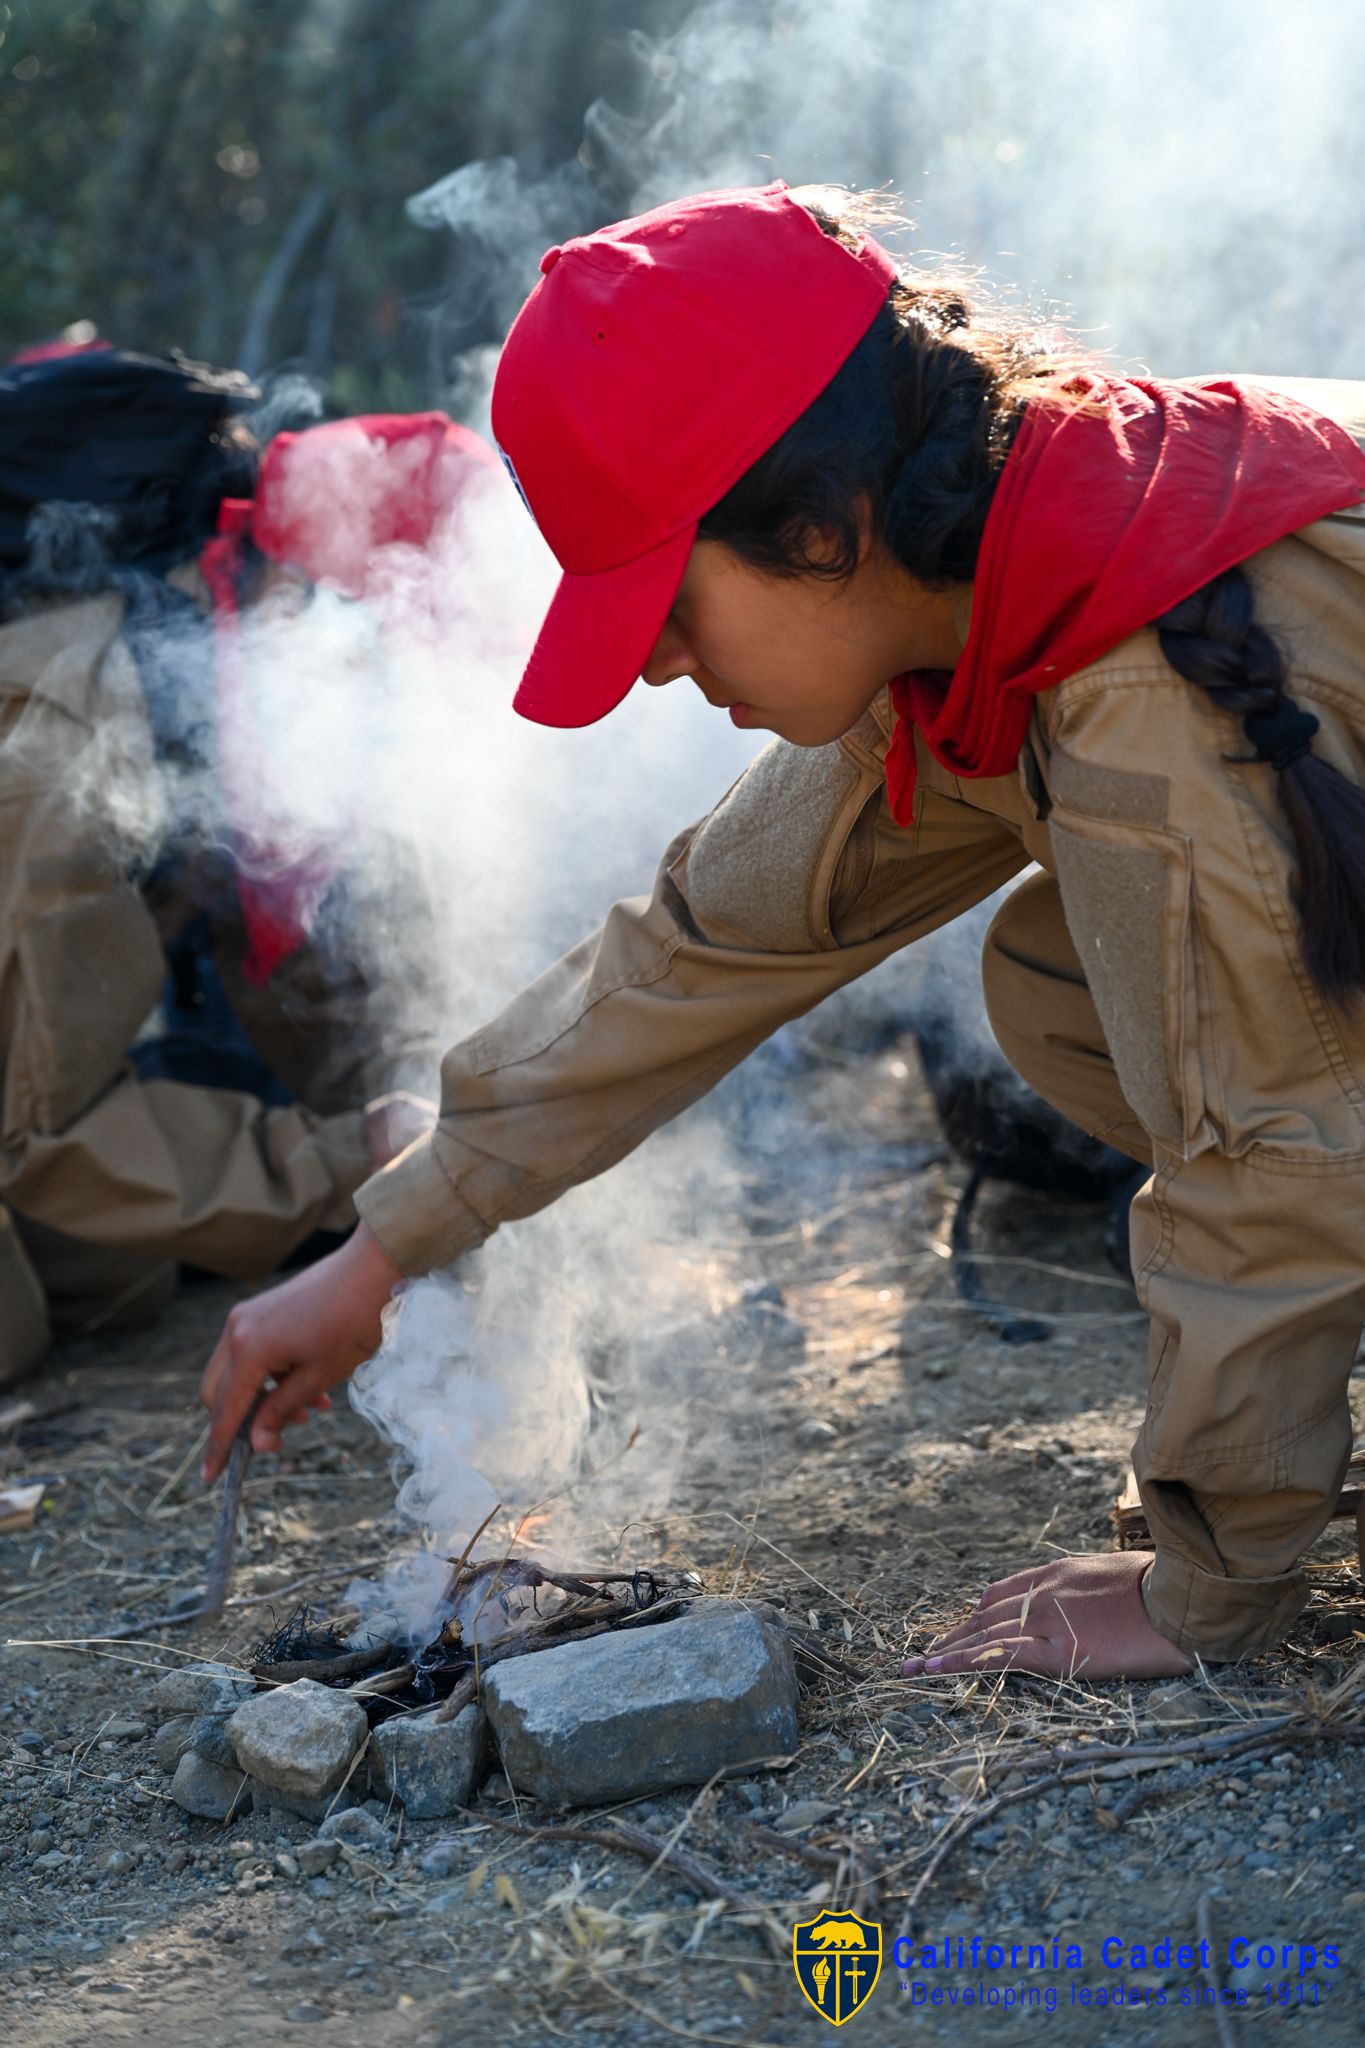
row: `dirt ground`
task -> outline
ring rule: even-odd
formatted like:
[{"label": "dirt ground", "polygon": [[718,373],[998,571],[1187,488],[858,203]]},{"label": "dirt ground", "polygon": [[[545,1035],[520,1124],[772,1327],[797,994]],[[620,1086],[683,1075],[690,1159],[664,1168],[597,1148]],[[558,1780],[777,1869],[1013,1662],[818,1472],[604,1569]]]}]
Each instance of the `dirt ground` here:
[{"label": "dirt ground", "polygon": [[[66,1347],[30,1389],[41,1416],[5,1437],[4,1479],[44,1478],[47,1501],[33,1531],[2,1538],[3,1700],[0,1704],[0,1870],[5,1924],[0,2029],[20,2044],[233,2044],[283,2038],[311,2025],[337,2047],[565,2041],[628,2048],[677,2040],[788,2044],[824,2036],[780,1945],[827,1903],[881,1919],[885,1957],[871,2000],[848,2024],[856,2041],[982,2042],[1018,2029],[1067,2047],[1297,2039],[1333,2048],[1361,2040],[1365,1901],[1354,1829],[1365,1808],[1365,1760],[1352,1737],[1361,1667],[1354,1529],[1339,1522],[1316,1548],[1313,1603],[1284,1652],[1210,1674],[1199,1692],[1221,1730],[1310,1705],[1326,1732],[1291,1730],[1245,1761],[1177,1749],[1190,1732],[1151,1715],[1152,1686],[899,1678],[899,1657],[1006,1571],[1067,1549],[1100,1548],[1142,1406],[1145,1319],[1104,1258],[1101,1214],[997,1186],[984,1193],[976,1236],[993,1293],[1053,1319],[1046,1342],[1008,1346],[956,1300],[940,1238],[964,1169],[944,1156],[911,1052],[794,1074],[817,1172],[761,1159],[749,1179],[747,1239],[718,1252],[731,1301],[768,1282],[806,1334],[804,1353],[742,1342],[746,1311],[717,1316],[717,1372],[698,1393],[725,1419],[724,1451],[615,1559],[691,1567],[710,1591],[771,1600],[863,1670],[803,1693],[799,1753],[785,1766],[638,1803],[621,1815],[696,1854],[746,1897],[736,1912],[612,1846],[610,1813],[550,1814],[494,1778],[468,1818],[390,1827],[397,1853],[348,1859],[307,1880],[290,1852],[315,1831],[303,1822],[191,1820],[170,1801],[152,1755],[145,1697],[155,1674],[191,1653],[241,1658],[304,1597],[324,1610],[352,1567],[373,1565],[400,1537],[384,1450],[345,1402],[293,1435],[287,1461],[259,1460],[249,1474],[235,1600],[222,1624],[100,1644],[109,1629],[159,1611],[200,1582],[217,1509],[194,1478],[198,1373],[234,1291],[197,1285],[152,1333]],[[1147,1744],[1159,1768],[1067,1784],[1034,1755],[1091,1742]],[[973,1940],[1022,1947],[1017,1967],[923,1963],[924,1946]],[[934,1867],[947,1827],[1010,1785],[1035,1788],[993,1814]],[[1149,1952],[1163,1938],[1194,1943],[1200,1923],[1215,1946],[1208,1976]],[[891,1955],[914,1890],[914,1968]],[[597,1838],[565,1841],[548,1830],[567,1819]],[[1251,1942],[1248,1968],[1225,1961],[1236,1940]],[[36,1638],[87,1639],[63,1651],[34,1647]]]}]

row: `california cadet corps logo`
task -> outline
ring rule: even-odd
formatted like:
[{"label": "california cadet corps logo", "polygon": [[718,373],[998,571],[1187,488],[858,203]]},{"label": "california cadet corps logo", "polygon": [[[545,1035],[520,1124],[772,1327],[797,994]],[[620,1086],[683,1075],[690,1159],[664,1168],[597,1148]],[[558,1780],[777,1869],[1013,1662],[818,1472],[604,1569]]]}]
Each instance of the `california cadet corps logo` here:
[{"label": "california cadet corps logo", "polygon": [[882,1931],[879,1923],[848,1914],[837,1915],[825,1910],[813,1920],[795,1925],[793,1936],[793,1965],[802,1990],[809,2002],[833,2025],[841,2025],[865,2005],[879,1977],[882,1959]]}]

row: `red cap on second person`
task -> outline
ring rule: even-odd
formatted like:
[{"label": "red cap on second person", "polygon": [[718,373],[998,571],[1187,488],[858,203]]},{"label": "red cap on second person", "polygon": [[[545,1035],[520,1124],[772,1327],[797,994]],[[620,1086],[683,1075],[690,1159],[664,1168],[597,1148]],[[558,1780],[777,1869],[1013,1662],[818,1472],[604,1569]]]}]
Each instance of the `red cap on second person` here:
[{"label": "red cap on second person", "polygon": [[259,550],[314,582],[328,582],[353,598],[364,594],[388,547],[400,544],[425,548],[478,469],[498,470],[486,442],[439,411],[426,413],[352,416],[273,436],[262,459],[251,519],[252,537]]},{"label": "red cap on second person", "polygon": [[696,194],[551,249],[502,350],[492,396],[493,434],[517,486],[564,572],[513,704],[523,716],[556,727],[586,726],[616,707],[636,681],[673,604],[701,518],[825,388],[873,322],[897,273],[891,256],[868,236],[853,253],[828,234],[782,184]]}]

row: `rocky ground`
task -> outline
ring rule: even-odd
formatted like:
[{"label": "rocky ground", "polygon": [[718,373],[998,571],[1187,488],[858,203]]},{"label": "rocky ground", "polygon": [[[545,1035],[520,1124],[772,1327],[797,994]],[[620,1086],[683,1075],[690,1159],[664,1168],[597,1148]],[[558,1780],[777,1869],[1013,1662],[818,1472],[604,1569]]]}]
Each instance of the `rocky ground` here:
[{"label": "rocky ground", "polygon": [[[693,1473],[665,1519],[636,1532],[640,1559],[697,1571],[709,1592],[770,1601],[854,1662],[861,1673],[804,1692],[797,1754],[787,1765],[632,1804],[619,1817],[691,1852],[745,1896],[736,1910],[613,1846],[611,1812],[550,1813],[493,1776],[466,1816],[411,1824],[381,1804],[331,1859],[299,1853],[318,1828],[276,1813],[223,1825],[183,1814],[156,1763],[151,1685],[190,1654],[240,1661],[304,1598],[323,1611],[354,1568],[373,1566],[399,1538],[382,1448],[344,1403],[294,1435],[287,1461],[259,1460],[249,1476],[235,1602],[220,1625],[98,1640],[200,1583],[216,1510],[194,1480],[197,1376],[233,1291],[197,1286],[154,1333],[68,1347],[27,1392],[40,1414],[5,1436],[3,1481],[45,1480],[45,1504],[32,1530],[1,1537],[4,1664],[0,1725],[1,2027],[16,2044],[247,2043],[308,2029],[337,2044],[578,2043],[630,2048],[677,2039],[782,2044],[822,2038],[780,1944],[827,1903],[881,1918],[886,1954],[871,2002],[849,2023],[860,2041],[981,2042],[1012,2026],[1075,2048],[1302,2039],[1333,2048],[1361,2039],[1365,1756],[1343,1735],[1360,1669],[1354,1530],[1337,1523],[1314,1553],[1314,1602],[1284,1652],[1183,1688],[898,1677],[899,1657],[1006,1571],[1070,1548],[1100,1548],[1141,1407],[1145,1324],[1103,1257],[1103,1217],[997,1187],[983,1197],[978,1236],[994,1293],[1053,1320],[1045,1343],[1005,1345],[955,1300],[940,1233],[963,1169],[934,1155],[937,1129],[908,1054],[810,1069],[791,1080],[824,1171],[820,1184],[760,1162],[747,1193],[748,1238],[717,1253],[727,1367],[698,1396],[722,1407],[725,1451]],[[1058,1967],[896,1967],[890,1952],[915,1888],[914,1943],[1058,1944]],[[1158,1769],[1068,1783],[1028,1755],[1096,1742],[1146,1745]],[[1295,1722],[1245,1760],[1175,1746],[1309,1705],[1325,1732]],[[931,1868],[948,1825],[1010,1787],[1032,1787]],[[1203,1925],[1215,1949],[1209,1974],[1150,1953],[1163,1937],[1193,1943]],[[1031,2004],[923,2004],[983,1984]],[[756,1333],[748,1352],[734,1341],[736,1302],[763,1287],[781,1290],[738,1311]],[[1228,2022],[1192,1998],[1241,1997]],[[1251,1941],[1249,1968],[1226,1965],[1228,1942]]]}]

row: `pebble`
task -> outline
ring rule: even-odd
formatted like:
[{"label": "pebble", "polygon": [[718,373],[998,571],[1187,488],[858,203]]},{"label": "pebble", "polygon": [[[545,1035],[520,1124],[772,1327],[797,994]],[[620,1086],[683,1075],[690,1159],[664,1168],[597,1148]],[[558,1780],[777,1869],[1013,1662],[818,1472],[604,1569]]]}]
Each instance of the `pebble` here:
[{"label": "pebble", "polygon": [[807,1418],[798,1425],[795,1434],[796,1444],[802,1448],[814,1448],[835,1443],[838,1439],[838,1432],[830,1423],[818,1418]]},{"label": "pebble", "polygon": [[42,1754],[47,1746],[42,1735],[34,1731],[25,1731],[15,1738],[19,1747],[34,1755]]},{"label": "pebble", "polygon": [[239,1813],[251,1802],[240,1771],[228,1772],[186,1751],[178,1764],[171,1786],[171,1796],[185,1811],[206,1819],[224,1820],[235,1811]]},{"label": "pebble", "polygon": [[33,1858],[34,1868],[45,1871],[55,1871],[72,1860],[65,1851],[52,1849]]},{"label": "pebble", "polygon": [[746,1306],[768,1306],[778,1308],[785,1307],[785,1295],[781,1286],[775,1281],[764,1281],[747,1284],[740,1295],[741,1302]]},{"label": "pebble", "polygon": [[806,1798],[794,1802],[779,1814],[775,1824],[777,1829],[785,1833],[794,1833],[819,1824],[839,1809],[831,1803],[812,1798]]},{"label": "pebble", "polygon": [[294,1852],[300,1870],[305,1877],[311,1878],[318,1877],[335,1862],[340,1852],[340,1845],[334,1840],[319,1839],[301,1844]]},{"label": "pebble", "polygon": [[1156,1689],[1149,1695],[1146,1705],[1146,1717],[1163,1726],[1189,1728],[1212,1718],[1208,1702],[1197,1688],[1187,1685],[1174,1685]]},{"label": "pebble", "polygon": [[274,1867],[279,1874],[292,1881],[300,1877],[300,1865],[295,1856],[287,1851],[275,1853],[273,1861]]},{"label": "pebble", "polygon": [[27,1848],[32,1856],[41,1856],[54,1847],[53,1835],[45,1828],[38,1828],[28,1837]]},{"label": "pebble", "polygon": [[182,1846],[176,1846],[166,1852],[162,1861],[162,1867],[167,1874],[172,1876],[179,1875],[187,1868],[190,1860],[187,1850]]},{"label": "pebble", "polygon": [[149,1732],[147,1726],[140,1720],[124,1716],[116,1716],[105,1724],[102,1733],[104,1738],[115,1740],[145,1740]]},{"label": "pebble", "polygon": [[303,2001],[288,2010],[285,2016],[287,2021],[293,2023],[312,2023],[325,2021],[328,2016],[324,2009],[312,2001]]},{"label": "pebble", "polygon": [[462,1885],[433,1893],[422,1906],[423,1915],[437,1917],[457,1913],[466,1902],[466,1888]]},{"label": "pebble", "polygon": [[[448,1877],[462,1866],[464,1858],[459,1844],[450,1840],[441,1840],[431,1845],[418,1859],[418,1869],[427,1877],[439,1879]],[[757,1788],[744,1787],[746,1791]]]},{"label": "pebble", "polygon": [[318,1839],[325,1842],[334,1841],[352,1847],[387,1853],[392,1849],[390,1831],[372,1814],[360,1807],[336,1812],[324,1819],[318,1828]]},{"label": "pebble", "polygon": [[102,1859],[99,1866],[103,1874],[112,1877],[119,1877],[127,1874],[135,1868],[136,1860],[133,1854],[125,1848],[117,1848],[107,1853]]}]

